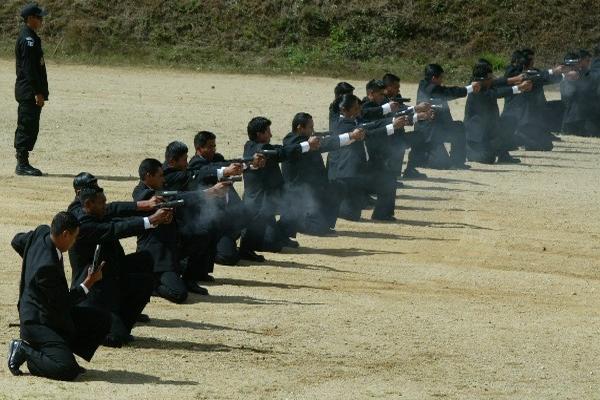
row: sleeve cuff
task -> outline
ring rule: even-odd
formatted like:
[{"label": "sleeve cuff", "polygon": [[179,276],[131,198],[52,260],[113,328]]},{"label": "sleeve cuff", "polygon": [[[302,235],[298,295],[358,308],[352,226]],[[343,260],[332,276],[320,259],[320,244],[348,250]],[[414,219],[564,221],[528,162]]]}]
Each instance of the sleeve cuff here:
[{"label": "sleeve cuff", "polygon": [[87,295],[89,294],[89,289],[82,283],[80,285],[83,290],[86,296]]},{"label": "sleeve cuff", "polygon": [[155,228],[155,226],[151,224],[148,217],[144,217],[143,219],[144,223],[144,227],[146,230],[150,229]]},{"label": "sleeve cuff", "polygon": [[469,85],[465,87],[467,91],[467,94],[469,94],[473,93],[473,85]]},{"label": "sleeve cuff", "polygon": [[390,113],[392,112],[390,103],[385,103],[387,104],[382,105],[383,114],[385,115]]},{"label": "sleeve cuff", "polygon": [[394,125],[392,124],[388,124],[390,125],[386,125],[387,135],[390,136],[394,134],[395,132]]},{"label": "sleeve cuff", "polygon": [[521,92],[518,87],[519,86],[513,86],[512,88],[513,94],[520,94]]},{"label": "sleeve cuff", "polygon": [[419,114],[416,113],[412,114],[411,119],[412,117],[412,123],[413,125],[417,124],[418,120],[418,115]]},{"label": "sleeve cuff", "polygon": [[220,167],[222,168],[217,169],[217,178],[219,181],[223,178],[224,174],[225,167]]},{"label": "sleeve cuff", "polygon": [[340,146],[343,147],[348,145],[352,143],[352,141],[349,133],[347,133],[339,135]]},{"label": "sleeve cuff", "polygon": [[554,75],[554,73],[553,69],[549,69],[548,71],[549,75],[552,75],[550,76]]},{"label": "sleeve cuff", "polygon": [[310,146],[308,142],[306,140],[305,142],[301,142],[300,145],[302,149],[302,153],[305,153],[309,151],[310,150]]}]

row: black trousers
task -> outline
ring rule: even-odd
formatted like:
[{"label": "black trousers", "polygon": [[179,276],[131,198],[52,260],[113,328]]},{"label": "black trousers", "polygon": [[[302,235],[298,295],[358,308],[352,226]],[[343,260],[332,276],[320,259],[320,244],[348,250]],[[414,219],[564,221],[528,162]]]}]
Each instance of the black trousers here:
[{"label": "black trousers", "polygon": [[17,127],[15,133],[14,146],[17,151],[33,151],[39,132],[39,125],[42,108],[36,105],[34,100],[29,101],[20,101],[18,107],[18,114]]},{"label": "black trousers", "polygon": [[285,233],[289,237],[295,237],[297,233],[303,233],[309,235],[322,235],[327,233],[335,227],[339,210],[339,189],[333,184],[326,181],[316,187],[312,186],[307,183],[299,187],[294,187],[286,188],[284,199],[281,212],[280,224]]},{"label": "black trousers", "polygon": [[240,252],[253,251],[276,252],[281,252],[282,248],[282,241],[286,236],[282,225],[277,222],[275,215],[265,215],[259,213],[251,217],[250,221],[246,230],[242,235],[240,243]]},{"label": "black trousers", "polygon": [[240,260],[240,257],[237,245],[237,237],[233,236],[229,234],[224,234],[219,240],[217,244],[215,262],[222,265],[237,265]]},{"label": "black trousers", "polygon": [[421,167],[425,165],[427,161],[428,152],[430,147],[430,143],[429,139],[426,135],[415,132],[415,133],[404,136],[406,147],[410,147],[410,151],[408,155],[407,165],[405,170],[412,170],[418,167]]},{"label": "black trousers", "polygon": [[383,219],[388,218],[394,215],[396,184],[396,176],[388,171],[384,171],[374,174],[368,174],[351,178],[336,179],[335,183],[339,188],[340,204],[338,217],[356,222],[360,219],[362,210],[364,205],[364,193],[375,193],[377,197],[372,216],[373,219]]},{"label": "black trousers", "polygon": [[188,296],[188,291],[184,282],[179,273],[173,271],[155,272],[155,292],[161,297],[178,304],[185,302]]},{"label": "black trousers", "polygon": [[[427,149],[427,167],[435,169],[448,169],[454,166],[460,166],[464,164],[466,160],[466,140],[465,129],[463,123],[459,121],[454,121],[451,123],[433,125],[433,134],[431,142]],[[450,152],[448,153],[445,147],[444,143],[450,143]]]},{"label": "black trousers", "polygon": [[71,309],[71,315],[75,328],[75,333],[73,337],[66,338],[47,326],[41,325],[22,325],[20,330],[22,339],[30,345],[24,347],[26,353],[28,369],[32,375],[57,380],[71,381],[79,375],[79,366],[73,354],[77,354],[89,363],[97,349],[109,331],[111,321],[107,312],[95,308],[78,306]]},{"label": "black trousers", "polygon": [[182,275],[184,281],[194,282],[198,281],[204,276],[213,272],[216,254],[216,249],[219,232],[215,227],[214,231],[210,233],[190,235],[183,236],[180,241],[180,247],[179,251],[180,259],[185,260]]},{"label": "black trousers", "polygon": [[154,278],[152,258],[146,252],[138,252],[126,255],[120,266],[121,272],[119,283],[119,290],[116,309],[111,310],[111,315],[112,323],[109,335],[116,339],[125,339],[130,333],[139,316],[150,300],[154,287]]}]

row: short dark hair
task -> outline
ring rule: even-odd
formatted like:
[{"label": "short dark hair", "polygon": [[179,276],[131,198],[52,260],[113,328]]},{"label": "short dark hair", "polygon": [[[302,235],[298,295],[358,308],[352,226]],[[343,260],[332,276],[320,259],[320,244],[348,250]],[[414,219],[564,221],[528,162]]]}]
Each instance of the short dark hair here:
[{"label": "short dark hair", "polygon": [[188,148],[186,144],[180,141],[175,141],[168,144],[166,148],[165,155],[165,160],[166,162],[179,160],[180,158],[188,153]]},{"label": "short dark hair", "polygon": [[72,213],[64,211],[61,211],[54,216],[50,226],[51,234],[57,236],[61,234],[65,231],[72,233],[76,231],[80,224],[76,217]]},{"label": "short dark hair", "polygon": [[313,117],[309,114],[304,112],[300,112],[295,115],[292,122],[292,132],[296,132],[298,126],[302,126],[305,127],[312,118]]},{"label": "short dark hair", "polygon": [[194,147],[197,149],[206,145],[208,141],[216,139],[216,135],[213,133],[209,131],[200,131],[195,135],[194,140]]},{"label": "short dark hair", "polygon": [[352,94],[347,94],[342,97],[342,98],[339,105],[340,109],[348,110],[350,108],[356,103],[360,103],[360,99],[356,96]]},{"label": "short dark hair", "polygon": [[93,201],[97,198],[97,196],[103,193],[103,188],[97,187],[91,187],[87,188],[88,187],[81,189],[78,195],[79,200],[81,205],[83,206],[88,200]]},{"label": "short dark hair", "polygon": [[424,74],[424,79],[427,81],[431,81],[434,77],[438,77],[442,75],[444,73],[444,69],[438,64],[429,64],[425,67]]},{"label": "short dark hair", "polygon": [[81,189],[85,187],[88,187],[97,186],[97,179],[95,176],[90,173],[86,172],[80,172],[80,173],[76,175],[73,181],[73,187],[76,191]]},{"label": "short dark hair", "polygon": [[366,86],[366,90],[367,94],[371,92],[379,90],[383,90],[385,89],[385,85],[383,81],[374,79],[367,82]]},{"label": "short dark hair", "polygon": [[350,84],[347,82],[340,82],[335,86],[334,90],[334,94],[336,98],[343,96],[345,94],[352,94],[355,88]]},{"label": "short dark hair", "polygon": [[140,180],[144,180],[144,179],[147,174],[151,175],[155,175],[162,166],[161,162],[155,159],[151,158],[147,158],[142,161],[138,169]]},{"label": "short dark hair", "polygon": [[528,58],[526,54],[521,50],[516,50],[512,53],[511,58],[511,63],[513,66],[523,68],[527,63]]},{"label": "short dark hair", "polygon": [[481,60],[474,66],[473,71],[473,80],[486,79],[489,74],[493,72],[493,70],[491,64],[485,60]]},{"label": "short dark hair", "polygon": [[581,49],[578,51],[579,57],[580,59],[589,58],[593,57],[592,56],[591,52],[586,49]]},{"label": "short dark hair", "polygon": [[254,140],[257,138],[257,134],[264,132],[271,126],[271,121],[264,117],[259,116],[252,118],[248,124],[247,129],[247,133],[250,140]]},{"label": "short dark hair", "polygon": [[400,78],[397,76],[391,73],[386,73],[382,78],[382,80],[385,86],[387,87],[395,83],[399,83],[400,82]]}]

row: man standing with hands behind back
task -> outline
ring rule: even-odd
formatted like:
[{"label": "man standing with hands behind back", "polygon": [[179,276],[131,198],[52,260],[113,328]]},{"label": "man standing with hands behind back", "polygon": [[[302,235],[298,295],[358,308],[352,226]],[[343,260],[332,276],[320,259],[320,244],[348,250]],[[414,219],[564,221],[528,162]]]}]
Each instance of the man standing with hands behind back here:
[{"label": "man standing with hands behind back", "polygon": [[37,140],[41,111],[49,96],[47,76],[41,41],[36,32],[42,27],[44,17],[48,13],[36,4],[29,4],[22,9],[21,14],[24,24],[17,40],[15,49],[16,61],[16,72],[15,97],[18,104],[18,120],[15,135],[14,146],[16,150],[17,165],[15,171],[16,175],[41,176],[42,172],[29,164],[29,154],[33,149]]}]

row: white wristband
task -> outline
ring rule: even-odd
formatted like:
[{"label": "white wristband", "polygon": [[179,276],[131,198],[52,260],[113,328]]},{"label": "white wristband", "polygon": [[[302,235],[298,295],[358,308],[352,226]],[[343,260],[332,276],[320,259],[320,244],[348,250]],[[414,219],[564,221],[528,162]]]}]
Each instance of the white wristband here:
[{"label": "white wristband", "polygon": [[473,85],[469,85],[465,87],[467,91],[467,94],[469,94],[473,93]]},{"label": "white wristband", "polygon": [[86,295],[89,294],[89,289],[82,283],[79,285],[81,286],[83,290]]},{"label": "white wristband", "polygon": [[390,103],[385,103],[387,104],[382,105],[383,114],[385,115],[391,113],[391,107]]},{"label": "white wristband", "polygon": [[347,133],[339,135],[340,147],[343,147],[348,145],[352,143],[353,142],[351,138],[349,133]]},{"label": "white wristband", "polygon": [[305,153],[309,151],[310,150],[310,146],[308,142],[306,140],[305,142],[301,142],[300,145],[302,149],[302,153]]},{"label": "white wristband", "polygon": [[419,114],[416,113],[412,114],[412,123],[413,125],[417,123],[418,121],[418,115]]},{"label": "white wristband", "polygon": [[520,94],[521,92],[518,86],[513,86],[512,89],[513,90],[513,94]]},{"label": "white wristband", "polygon": [[143,219],[144,223],[144,227],[146,230],[150,229],[155,228],[155,226],[151,224],[148,217],[144,217]]},{"label": "white wristband", "polygon": [[389,136],[393,135],[395,133],[395,129],[393,124],[390,124],[386,126],[387,134]]},{"label": "white wristband", "polygon": [[225,167],[222,167],[217,170],[217,178],[219,181],[223,178],[224,174]]}]

